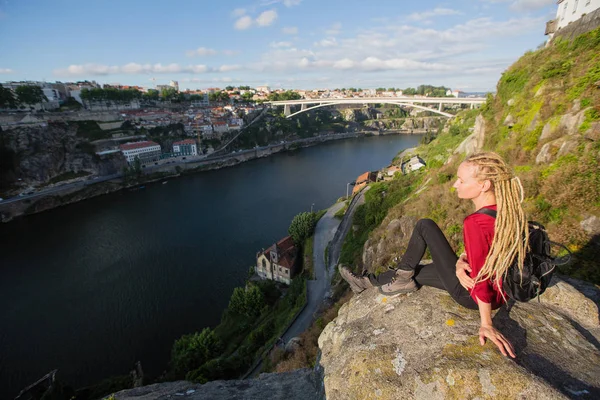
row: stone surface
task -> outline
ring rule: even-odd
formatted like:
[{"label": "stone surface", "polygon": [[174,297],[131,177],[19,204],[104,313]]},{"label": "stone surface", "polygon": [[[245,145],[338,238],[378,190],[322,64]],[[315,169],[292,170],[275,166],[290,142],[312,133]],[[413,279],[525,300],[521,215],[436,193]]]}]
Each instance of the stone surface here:
[{"label": "stone surface", "polygon": [[115,400],[162,400],[166,399],[215,400],[262,400],[266,399],[287,400],[315,400],[324,399],[322,392],[322,382],[320,376],[314,371],[307,368],[286,373],[262,374],[258,379],[244,380],[216,381],[210,382],[203,385],[184,381],[155,384],[115,393]]},{"label": "stone surface", "polygon": [[591,125],[590,129],[588,130],[584,133],[584,137],[588,140],[596,141],[600,140],[600,121],[596,121],[598,122],[592,122]]},{"label": "stone surface", "polygon": [[542,146],[542,147],[540,151],[536,157],[536,162],[537,164],[550,162],[552,158],[552,155],[550,151],[551,147],[551,143],[547,143]]},{"label": "stone surface", "polygon": [[511,100],[510,98],[507,102],[507,105],[510,107],[514,105],[515,101],[515,100],[511,98]]},{"label": "stone surface", "polygon": [[572,113],[566,114],[562,116],[559,125],[559,129],[564,130],[564,133],[571,135],[575,135],[579,133],[578,129],[585,119],[585,112],[587,111],[587,107],[586,109],[580,111],[576,113]]},{"label": "stone surface", "polygon": [[553,131],[552,127],[550,123],[546,123],[543,128],[542,132],[539,139],[540,141],[543,140],[547,139],[552,135]]},{"label": "stone surface", "polygon": [[405,248],[407,244],[413,229],[416,223],[416,218],[403,215],[400,219],[392,219],[386,228],[385,233],[380,240],[376,240],[370,239],[365,243],[362,257],[363,265],[363,269],[369,271],[373,271],[380,266],[388,266],[395,267],[398,261],[393,259],[398,256],[398,249]]},{"label": "stone surface", "polygon": [[540,298],[541,302],[517,303],[509,311],[505,306],[494,314],[494,324],[514,345],[517,355],[515,360],[502,356],[494,344],[489,342],[481,346],[478,339],[479,311],[465,309],[455,303],[443,290],[425,287],[414,293],[393,298],[380,295],[374,288],[355,296],[339,310],[338,317],[327,326],[319,338],[326,396],[328,400],[347,399],[458,399],[468,398],[545,399],[577,398],[592,399],[600,397],[600,345],[598,341],[598,289],[592,285],[581,283],[582,287],[558,279]]},{"label": "stone surface", "polygon": [[594,215],[592,215],[587,218],[580,223],[581,228],[587,233],[591,235],[600,234],[600,218]]},{"label": "stone surface", "polygon": [[468,156],[475,153],[483,148],[485,137],[485,130],[486,130],[484,117],[480,113],[476,119],[473,131],[473,133],[466,138],[456,149],[453,154],[460,154],[464,153],[467,157]]},{"label": "stone surface", "polygon": [[510,114],[508,114],[503,123],[504,125],[509,127],[510,128],[514,127],[515,121],[514,117]]},{"label": "stone surface", "polygon": [[578,141],[576,140],[568,139],[563,142],[559,149],[557,153],[557,157],[561,156],[566,155],[572,152],[577,149]]}]

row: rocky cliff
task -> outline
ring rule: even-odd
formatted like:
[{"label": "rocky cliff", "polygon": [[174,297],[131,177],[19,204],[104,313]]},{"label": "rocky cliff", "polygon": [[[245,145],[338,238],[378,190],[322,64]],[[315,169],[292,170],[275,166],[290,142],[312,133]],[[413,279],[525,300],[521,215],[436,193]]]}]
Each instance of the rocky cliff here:
[{"label": "rocky cliff", "polygon": [[233,399],[254,400],[276,399],[297,400],[319,400],[324,398],[322,379],[318,372],[310,369],[302,369],[291,372],[278,374],[262,374],[258,379],[246,380],[214,381],[202,385],[184,381],[155,384],[119,392],[114,395],[114,400],[154,400],[174,398],[179,398],[193,400],[229,400]]},{"label": "rocky cliff", "polygon": [[326,327],[319,339],[322,354],[321,363],[324,369],[324,384],[328,400],[345,399],[501,399],[557,399],[564,398],[597,399],[600,395],[600,327],[598,317],[600,289],[580,281],[555,279],[554,284],[541,298],[541,302],[517,303],[509,309],[501,308],[494,316],[494,323],[516,347],[517,359],[505,358],[491,342],[481,347],[478,340],[479,316],[477,311],[468,310],[456,304],[446,292],[426,287],[412,294],[391,298],[380,295],[374,288],[354,297],[340,309],[338,317]]},{"label": "rocky cliff", "polygon": [[112,156],[99,157],[95,153],[95,147],[84,138],[78,135],[78,125],[74,122],[51,122],[33,126],[24,126],[0,131],[1,139],[0,143],[3,160],[1,181],[4,191],[16,184],[17,188],[44,185],[51,183],[52,179],[69,172],[74,173],[86,173],[90,175],[108,175],[120,172],[127,162],[119,152]]}]

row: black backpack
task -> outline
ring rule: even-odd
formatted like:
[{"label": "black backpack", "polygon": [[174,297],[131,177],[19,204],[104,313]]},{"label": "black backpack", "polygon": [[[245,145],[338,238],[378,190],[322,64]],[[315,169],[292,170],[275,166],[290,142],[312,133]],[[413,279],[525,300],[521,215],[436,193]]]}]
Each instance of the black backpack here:
[{"label": "black backpack", "polygon": [[[550,241],[544,226],[534,221],[528,221],[529,237],[529,246],[524,261],[522,272],[519,269],[517,260],[514,261],[503,278],[503,289],[509,298],[522,302],[526,302],[536,297],[539,297],[546,289],[550,282],[556,266],[565,264],[569,262],[571,257],[571,253],[564,245]],[[559,259],[551,255],[551,246],[557,246],[566,250],[568,255]],[[475,213],[484,214],[496,218],[496,211],[488,208],[482,208]]]}]

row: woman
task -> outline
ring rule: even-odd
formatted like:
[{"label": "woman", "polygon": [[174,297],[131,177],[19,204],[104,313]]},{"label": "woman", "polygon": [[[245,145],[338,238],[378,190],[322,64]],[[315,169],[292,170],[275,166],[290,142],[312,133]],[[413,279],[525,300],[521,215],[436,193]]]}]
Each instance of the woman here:
[{"label": "woman", "polygon": [[[506,302],[506,296],[502,289],[502,278],[515,257],[522,263],[526,252],[528,241],[527,221],[522,208],[523,192],[522,186],[499,155],[489,152],[471,155],[458,168],[458,178],[453,186],[459,198],[472,200],[476,211],[485,208],[496,210],[497,218],[476,212],[464,218],[463,233],[466,254],[457,257],[441,230],[432,220],[424,219],[418,221],[410,239],[407,250],[397,268],[379,275],[357,276],[346,267],[340,266],[340,274],[350,285],[354,293],[377,285],[382,294],[391,295],[413,292],[420,284],[446,290],[456,302],[465,307],[479,310],[481,321],[479,336],[482,346],[487,338],[496,344],[503,355],[515,357],[513,346],[492,324],[491,312]],[[434,263],[424,266],[418,265],[428,247]]]}]

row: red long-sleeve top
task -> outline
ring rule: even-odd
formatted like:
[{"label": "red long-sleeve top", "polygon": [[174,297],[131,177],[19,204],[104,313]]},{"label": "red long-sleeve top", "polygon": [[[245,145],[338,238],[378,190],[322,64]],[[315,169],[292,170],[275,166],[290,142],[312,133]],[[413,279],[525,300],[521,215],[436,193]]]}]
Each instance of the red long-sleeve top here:
[{"label": "red long-sleeve top", "polygon": [[[465,218],[463,224],[463,234],[465,249],[467,255],[467,259],[472,271],[469,275],[474,279],[483,267],[494,237],[494,228],[495,218],[484,214],[473,213]],[[502,295],[502,282],[497,283],[487,279],[477,283],[473,288],[469,290],[471,296],[477,304],[478,299],[485,303],[491,303],[493,309],[499,308],[504,302]],[[496,211],[496,205],[485,206],[485,207]]]}]

